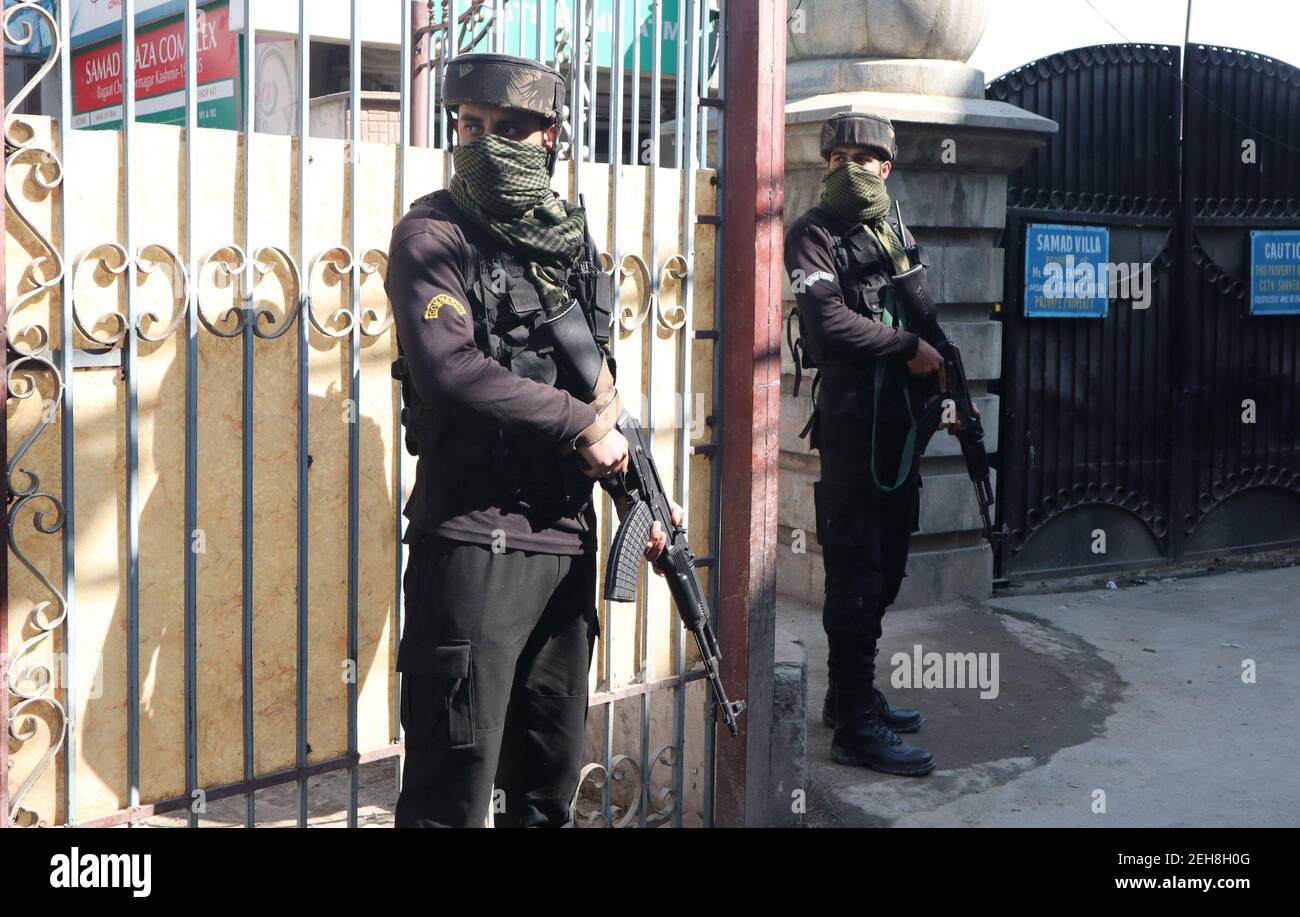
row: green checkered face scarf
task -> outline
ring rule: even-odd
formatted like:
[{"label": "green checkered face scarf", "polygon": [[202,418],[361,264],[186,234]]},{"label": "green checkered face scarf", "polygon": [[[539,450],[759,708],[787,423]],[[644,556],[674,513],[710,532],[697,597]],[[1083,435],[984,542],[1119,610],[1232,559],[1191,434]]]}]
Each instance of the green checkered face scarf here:
[{"label": "green checkered face scarf", "polygon": [[855,162],[847,161],[825,173],[822,179],[823,188],[820,203],[848,222],[864,224],[889,254],[898,273],[905,272],[910,266],[904,247],[886,218],[891,204],[884,180],[878,174]]},{"label": "green checkered face scarf", "polygon": [[582,250],[585,233],[585,214],[582,208],[565,202],[550,186],[551,177],[547,167],[548,151],[540,145],[509,140],[494,134],[487,134],[452,151],[455,173],[448,187],[455,205],[496,242],[529,264],[528,273],[546,303],[561,304],[569,298],[565,277]]}]

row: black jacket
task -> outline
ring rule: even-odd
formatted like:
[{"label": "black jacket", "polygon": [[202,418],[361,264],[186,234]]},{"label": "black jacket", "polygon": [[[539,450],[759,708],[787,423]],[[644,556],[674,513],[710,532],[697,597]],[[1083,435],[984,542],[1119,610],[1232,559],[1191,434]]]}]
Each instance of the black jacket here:
[{"label": "black jacket", "polygon": [[493,545],[499,532],[504,533],[506,548],[557,554],[581,554],[595,549],[594,516],[591,510],[565,513],[553,509],[519,508],[492,462],[494,444],[503,434],[529,446],[533,454],[525,470],[558,493],[565,484],[559,475],[561,448],[596,420],[594,408],[562,390],[515,374],[480,349],[475,337],[486,338],[482,305],[473,294],[475,250],[485,247],[475,228],[442,194],[411,209],[392,231],[385,287],[393,308],[398,338],[420,403],[434,411],[438,433],[432,448],[422,446],[414,488],[404,512],[415,528],[460,541]]},{"label": "black jacket", "polygon": [[[806,212],[787,229],[784,247],[784,261],[807,337],[804,342],[822,375],[816,402],[822,416],[847,414],[867,421],[873,416],[874,372],[878,361],[884,361],[886,370],[880,398],[882,423],[908,422],[907,406],[902,393],[905,386],[912,394],[912,416],[920,414],[920,389],[907,372],[906,362],[916,355],[920,338],[914,333],[885,325],[874,315],[858,313],[846,303],[847,279],[839,276],[834,257],[835,241],[854,227],[819,205]],[[894,273],[893,266],[878,260],[878,272],[887,276]]]}]

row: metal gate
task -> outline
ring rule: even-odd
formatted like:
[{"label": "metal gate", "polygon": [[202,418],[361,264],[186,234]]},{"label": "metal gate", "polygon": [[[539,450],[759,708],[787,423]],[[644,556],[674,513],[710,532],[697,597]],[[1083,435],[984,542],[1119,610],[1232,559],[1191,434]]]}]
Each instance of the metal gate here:
[{"label": "metal gate", "polygon": [[[1192,45],[1182,74],[1179,47],[1125,44],[1081,48],[1029,63],[989,84],[987,95],[1054,119],[1061,131],[1009,179],[1001,395],[1003,418],[999,482],[1000,523],[1005,535],[997,560],[1001,577],[1012,579],[1141,566],[1227,552],[1259,550],[1300,544],[1300,316],[1248,315],[1249,231],[1300,227],[1300,70],[1248,51]],[[1111,262],[1150,264],[1152,296],[1146,308],[1114,298],[1104,319],[1024,317],[1025,238],[1030,222],[1109,227]],[[1179,130],[1181,76],[1186,78],[1182,139]],[[1255,161],[1243,163],[1243,143],[1251,140]]]},{"label": "metal gate", "polygon": [[[321,134],[315,102],[297,104],[283,138],[266,135],[254,90],[262,52],[255,0],[188,0],[166,5],[173,18],[140,26],[140,36],[167,27],[184,58],[183,114],[169,125],[128,92],[109,131],[74,130],[70,4],[61,0],[5,3],[9,52],[45,44],[5,111],[8,558],[0,618],[0,824],[112,825],[162,818],[194,825],[340,822],[355,826],[362,795],[360,766],[401,753],[392,665],[402,622],[402,515],[414,462],[402,452],[391,318],[381,284],[389,231],[413,199],[447,178],[450,133],[438,109],[437,79],[457,54],[486,49],[531,56],[562,67],[571,79],[557,188],[583,194],[617,305],[614,337],[624,401],[635,409],[639,395],[665,484],[688,510],[694,547],[716,616],[720,551],[723,125],[751,158],[753,125],[732,125],[724,104],[727,6],[718,0],[391,0],[330,5],[347,12],[333,28],[347,43],[338,135]],[[578,823],[605,825],[710,824],[714,818],[714,724],[701,672],[661,583],[648,576],[636,610],[603,608],[599,655],[593,669],[587,757],[577,798]],[[243,132],[200,129],[195,47],[217,17],[243,17],[234,83]],[[295,13],[297,47],[274,62],[310,97],[314,29],[325,5],[271,4],[272,17]],[[374,16],[390,15],[397,85],[388,114],[376,86],[362,86],[363,48],[373,52]],[[136,11],[159,4],[122,3],[116,36],[105,45],[120,63],[120,85],[139,86]],[[309,809],[309,781],[332,774],[346,781],[333,818]],[[722,633],[729,673],[771,674]],[[275,787],[296,788],[286,812],[265,816],[254,802]],[[601,508],[604,545],[612,531],[609,505]],[[748,30],[759,17],[747,7],[736,15]],[[773,62],[737,56],[754,73]]]}]

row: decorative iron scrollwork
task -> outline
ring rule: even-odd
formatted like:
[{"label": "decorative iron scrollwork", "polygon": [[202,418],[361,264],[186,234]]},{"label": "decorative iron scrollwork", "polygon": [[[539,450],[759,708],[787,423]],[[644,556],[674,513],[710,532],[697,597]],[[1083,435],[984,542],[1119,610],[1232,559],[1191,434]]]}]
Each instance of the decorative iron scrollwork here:
[{"label": "decorative iron scrollwork", "polygon": [[[10,706],[5,731],[20,746],[37,737],[38,708],[53,716],[49,745],[11,794],[9,811],[0,814],[7,824],[30,826],[43,822],[38,813],[22,806],[24,798],[50,767],[65,743],[69,721],[64,705],[53,692],[57,685],[47,666],[20,664],[65,623],[68,608],[62,591],[32,561],[22,547],[18,519],[31,504],[33,529],[39,534],[57,536],[63,529],[67,511],[60,497],[42,488],[39,475],[20,462],[54,420],[64,392],[64,378],[51,358],[49,325],[20,318],[28,303],[58,287],[63,280],[64,263],[56,245],[35,226],[11,191],[11,170],[16,164],[32,162],[29,178],[41,192],[52,192],[63,184],[63,165],[54,151],[38,142],[35,127],[12,113],[54,67],[62,50],[61,36],[52,15],[34,2],[19,2],[3,10],[3,36],[10,45],[21,47],[30,44],[35,33],[31,17],[21,20],[21,35],[12,31],[15,18],[28,13],[44,23],[52,37],[49,56],[4,108],[4,193],[9,210],[42,249],[24,268],[18,297],[10,303],[5,332],[7,343],[18,356],[5,368],[5,398],[28,399],[39,391],[35,371],[53,380],[53,392],[34,427],[7,462],[6,475],[10,498],[6,519],[9,548],[50,597],[33,601],[28,620],[35,633],[22,643],[9,661],[3,690],[19,700]],[[46,510],[35,507],[45,500],[54,513],[47,521]],[[9,780],[10,774],[0,773],[0,780]]]},{"label": "decorative iron scrollwork", "polygon": [[322,323],[312,306],[311,284],[319,267],[341,280],[350,277],[354,271],[359,275],[359,285],[367,275],[379,273],[381,267],[387,269],[387,255],[383,250],[376,248],[366,249],[358,260],[347,246],[339,245],[320,252],[311,260],[306,277],[307,291],[307,314],[313,328],[330,337],[341,338],[350,334],[354,324],[359,321],[359,334],[372,337],[381,335],[392,326],[393,320],[391,313],[383,319],[374,308],[361,309],[358,316],[359,303],[340,306]]},{"label": "decorative iron scrollwork", "polygon": [[[615,292],[619,326],[626,332],[635,331],[651,313],[655,299],[654,284],[650,269],[644,258],[637,254],[633,253],[624,256],[616,280]],[[623,305],[619,290],[624,279],[639,275],[642,281],[639,287],[639,301],[636,307],[630,307]]]},{"label": "decorative iron scrollwork", "polygon": [[666,258],[659,268],[654,298],[656,306],[656,317],[661,326],[671,331],[677,331],[685,326],[687,315],[680,296],[671,310],[664,310],[661,297],[658,291],[662,290],[665,277],[670,277],[677,281],[680,287],[690,274],[690,265],[682,254],[678,253]]},{"label": "decorative iron scrollwork", "polygon": [[272,274],[278,277],[277,263],[287,271],[291,280],[291,287],[285,289],[286,312],[277,330],[271,331],[264,330],[262,326],[274,326],[278,320],[270,309],[253,309],[253,331],[256,336],[269,340],[278,338],[289,330],[298,316],[301,296],[301,277],[295,260],[282,248],[275,246],[263,246],[257,250],[253,267],[257,279]]}]

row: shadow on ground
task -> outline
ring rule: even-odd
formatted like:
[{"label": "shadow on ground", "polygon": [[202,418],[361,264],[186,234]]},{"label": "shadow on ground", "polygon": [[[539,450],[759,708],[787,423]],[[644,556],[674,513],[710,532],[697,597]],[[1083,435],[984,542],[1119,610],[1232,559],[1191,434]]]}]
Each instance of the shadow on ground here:
[{"label": "shadow on ground", "polygon": [[[807,827],[889,826],[905,816],[934,808],[952,799],[998,786],[1049,760],[1059,750],[1089,741],[1105,732],[1105,722],[1128,686],[1091,644],[1032,615],[995,610],[971,602],[961,605],[906,610],[887,614],[879,661],[879,682],[893,705],[919,708],[926,719],[921,730],[904,738],[936,755],[936,771],[924,778],[898,777],[833,763],[829,754],[832,731],[821,724],[820,712],[826,688],[826,646],[818,607],[786,605],[780,620],[808,648],[809,764]],[[920,653],[995,653],[998,662],[997,697],[981,698],[980,688],[893,688],[894,654],[906,654],[909,668],[917,645]]]}]

